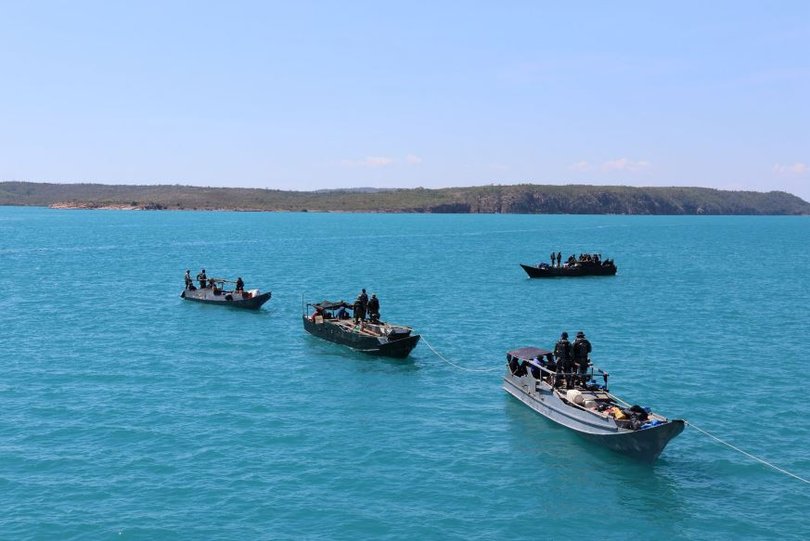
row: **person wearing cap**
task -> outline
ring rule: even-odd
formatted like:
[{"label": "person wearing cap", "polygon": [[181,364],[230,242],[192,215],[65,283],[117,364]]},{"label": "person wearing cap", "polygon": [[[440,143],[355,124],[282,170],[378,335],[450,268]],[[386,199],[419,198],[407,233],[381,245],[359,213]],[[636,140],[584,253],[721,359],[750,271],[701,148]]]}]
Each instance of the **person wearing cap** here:
[{"label": "person wearing cap", "polygon": [[202,269],[200,273],[198,273],[197,277],[196,277],[200,284],[200,289],[205,289],[207,285],[207,278],[206,274],[205,269]]},{"label": "person wearing cap", "polygon": [[380,312],[380,305],[379,300],[373,292],[372,295],[368,302],[368,312],[370,320],[375,323],[379,322]]},{"label": "person wearing cap", "polygon": [[568,332],[562,332],[561,337],[556,344],[554,350],[554,354],[556,358],[558,370],[561,368],[565,376],[566,387],[570,388],[572,384],[573,361],[572,356],[572,346],[568,339]]},{"label": "person wearing cap", "polygon": [[572,347],[573,351],[573,361],[576,365],[579,381],[584,385],[586,381],[585,377],[589,364],[589,354],[592,349],[591,343],[587,340],[583,331],[579,331],[574,342]]},{"label": "person wearing cap", "polygon": [[185,283],[185,289],[190,290],[193,285],[193,280],[190,274],[190,270],[188,268],[185,273],[184,279]]}]

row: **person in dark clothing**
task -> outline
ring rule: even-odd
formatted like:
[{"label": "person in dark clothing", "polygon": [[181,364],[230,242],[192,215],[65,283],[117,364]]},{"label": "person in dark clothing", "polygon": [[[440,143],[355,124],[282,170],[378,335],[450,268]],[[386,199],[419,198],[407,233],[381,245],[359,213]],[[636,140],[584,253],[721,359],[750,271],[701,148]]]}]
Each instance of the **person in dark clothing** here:
[{"label": "person in dark clothing", "polygon": [[376,296],[376,294],[372,294],[371,298],[369,299],[367,307],[370,320],[375,323],[379,322],[380,312],[380,305],[379,300]]},{"label": "person in dark clothing", "polygon": [[557,264],[558,269],[561,265],[561,252],[557,252],[556,256]]},{"label": "person in dark clothing", "polygon": [[364,321],[365,315],[365,307],[359,295],[354,303],[353,308],[355,324]]},{"label": "person in dark clothing", "polygon": [[551,267],[554,267],[555,263],[556,255],[554,252],[552,252],[550,257],[551,259]]},{"label": "person in dark clothing", "polygon": [[207,278],[206,274],[205,269],[202,269],[200,273],[198,273],[197,277],[196,277],[199,282],[200,286],[201,289],[205,289],[207,286]]},{"label": "person in dark clothing", "polygon": [[193,285],[193,280],[190,274],[190,270],[187,269],[185,273],[184,279],[185,283],[185,289],[190,289]]},{"label": "person in dark clothing", "polygon": [[365,289],[362,289],[356,300],[355,305],[355,321],[364,321],[366,316],[368,301],[368,296]]},{"label": "person in dark clothing", "polygon": [[589,364],[589,354],[592,349],[591,343],[587,340],[583,331],[579,331],[573,344],[573,361],[576,366],[577,372],[577,377],[580,383],[584,385],[586,381],[586,375]]},{"label": "person in dark clothing", "polygon": [[562,332],[560,340],[555,344],[554,354],[557,360],[557,370],[561,369],[564,374],[567,389],[572,386],[573,358],[572,346],[568,339],[568,332]]},{"label": "person in dark clothing", "polygon": [[238,293],[243,293],[244,291],[244,283],[241,277],[238,277],[236,282],[235,285],[235,292]]}]

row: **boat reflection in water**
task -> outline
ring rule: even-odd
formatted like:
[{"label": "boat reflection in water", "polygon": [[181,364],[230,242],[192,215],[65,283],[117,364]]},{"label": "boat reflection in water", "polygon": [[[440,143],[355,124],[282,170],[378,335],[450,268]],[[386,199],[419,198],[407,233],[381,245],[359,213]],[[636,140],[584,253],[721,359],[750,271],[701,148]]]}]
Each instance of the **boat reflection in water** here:
[{"label": "boat reflection in water", "polygon": [[584,375],[557,372],[552,353],[544,349],[533,347],[524,347],[507,352],[507,367],[503,386],[504,390],[540,414],[590,440],[610,449],[644,461],[654,462],[669,442],[683,431],[686,422],[679,419],[671,420],[640,406],[632,406],[608,392],[607,385],[608,374],[597,368],[597,374],[601,374],[604,384],[594,382],[594,366]]}]

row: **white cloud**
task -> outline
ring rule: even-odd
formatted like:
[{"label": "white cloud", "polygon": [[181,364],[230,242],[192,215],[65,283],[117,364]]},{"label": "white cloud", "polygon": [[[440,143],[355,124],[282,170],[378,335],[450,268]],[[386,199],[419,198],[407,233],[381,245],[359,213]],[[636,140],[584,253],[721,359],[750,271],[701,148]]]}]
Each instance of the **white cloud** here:
[{"label": "white cloud", "polygon": [[422,163],[422,158],[418,156],[412,154],[408,154],[405,159],[406,163],[410,164],[411,165],[417,165]]},{"label": "white cloud", "polygon": [[647,169],[650,165],[650,162],[646,161],[636,161],[625,158],[620,158],[618,159],[610,160],[603,163],[600,167],[602,171],[614,171],[637,172]]},{"label": "white cloud", "polygon": [[593,170],[593,168],[589,162],[584,160],[575,163],[569,166],[569,169],[574,171],[581,172],[585,172]]},{"label": "white cloud", "polygon": [[802,175],[810,172],[810,166],[804,163],[798,162],[791,165],[775,164],[773,167],[773,171],[778,174],[797,175]]},{"label": "white cloud", "polygon": [[388,157],[373,156],[358,160],[342,160],[341,165],[348,167],[355,167],[376,168],[389,166],[395,163],[395,159]]}]

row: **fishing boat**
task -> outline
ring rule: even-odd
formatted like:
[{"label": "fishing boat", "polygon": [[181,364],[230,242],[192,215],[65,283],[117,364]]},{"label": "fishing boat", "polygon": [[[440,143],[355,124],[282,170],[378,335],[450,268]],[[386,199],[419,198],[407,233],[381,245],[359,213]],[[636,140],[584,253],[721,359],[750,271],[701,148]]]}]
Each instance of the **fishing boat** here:
[{"label": "fishing boat", "polygon": [[236,284],[236,282],[230,280],[218,278],[209,278],[205,288],[196,288],[192,285],[184,290],[181,294],[180,297],[186,300],[210,304],[257,310],[272,297],[270,291],[262,293],[259,289],[254,289],[239,291],[225,289],[226,284]]},{"label": "fishing boat", "polygon": [[[557,371],[552,353],[547,350],[535,347],[523,347],[507,352],[507,367],[503,385],[504,390],[538,413],[586,438],[612,450],[648,462],[654,461],[664,449],[668,442],[680,434],[685,426],[685,420],[669,419],[646,408],[625,402],[608,391],[608,373],[591,365],[585,374],[567,374]],[[601,375],[602,383],[597,383],[594,375]]]},{"label": "fishing boat", "polygon": [[316,337],[347,346],[356,351],[372,355],[400,358],[407,357],[420,340],[420,335],[413,333],[410,327],[385,322],[377,319],[355,321],[353,305],[343,302],[324,301],[316,304],[307,304],[302,317],[305,330]]},{"label": "fishing boat", "polygon": [[611,276],[617,274],[617,268],[612,259],[600,262],[590,261],[578,261],[574,263],[567,263],[557,267],[544,263],[540,263],[536,265],[519,264],[530,278],[576,277],[587,276]]}]

